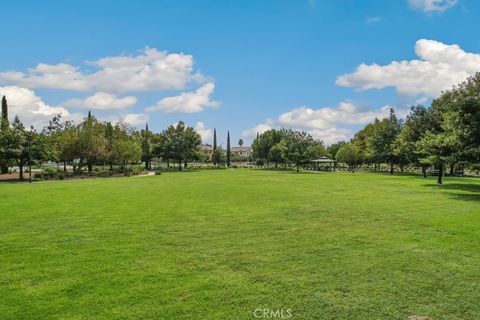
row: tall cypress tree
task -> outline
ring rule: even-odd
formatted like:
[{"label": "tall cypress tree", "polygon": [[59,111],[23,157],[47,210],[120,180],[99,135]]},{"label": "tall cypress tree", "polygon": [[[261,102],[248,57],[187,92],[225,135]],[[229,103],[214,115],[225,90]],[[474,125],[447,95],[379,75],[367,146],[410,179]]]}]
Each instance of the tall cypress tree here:
[{"label": "tall cypress tree", "polygon": [[1,118],[1,128],[2,130],[9,126],[8,113],[8,108],[7,101],[5,95],[4,95],[2,99],[2,103]]},{"label": "tall cypress tree", "polygon": [[229,131],[227,131],[227,149],[226,153],[227,167],[230,167],[231,163],[231,157],[230,142],[230,138]]},{"label": "tall cypress tree", "polygon": [[148,127],[148,123],[146,123],[145,129],[142,133],[141,131],[142,145],[142,159],[145,163],[145,167],[147,170],[151,170],[152,149],[151,133],[150,132]]},{"label": "tall cypress tree", "polygon": [[[0,124],[0,131],[5,132],[9,127],[8,112],[8,108],[7,101],[5,96],[3,96],[2,101],[2,106]],[[6,159],[0,159],[0,174],[4,174],[8,173],[8,162]],[[2,157],[3,158],[3,154]]]},{"label": "tall cypress tree", "polygon": [[212,156],[213,164],[216,165],[217,163],[217,155],[216,157],[217,149],[217,144],[216,129],[214,128],[213,145],[213,151]]}]

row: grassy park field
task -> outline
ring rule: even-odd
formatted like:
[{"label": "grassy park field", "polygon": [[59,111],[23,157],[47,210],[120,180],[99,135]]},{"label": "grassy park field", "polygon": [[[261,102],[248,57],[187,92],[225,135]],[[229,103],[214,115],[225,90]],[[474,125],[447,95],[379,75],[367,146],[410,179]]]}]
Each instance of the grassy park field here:
[{"label": "grassy park field", "polygon": [[289,171],[239,170],[211,170],[169,173],[159,176],[28,183],[0,183],[0,319],[254,319],[255,309],[291,310],[292,319],[406,319],[412,315],[422,315],[437,319],[480,319],[480,178],[447,178],[443,186],[437,186],[434,178],[424,179],[418,176],[359,173],[311,173],[297,174]]}]

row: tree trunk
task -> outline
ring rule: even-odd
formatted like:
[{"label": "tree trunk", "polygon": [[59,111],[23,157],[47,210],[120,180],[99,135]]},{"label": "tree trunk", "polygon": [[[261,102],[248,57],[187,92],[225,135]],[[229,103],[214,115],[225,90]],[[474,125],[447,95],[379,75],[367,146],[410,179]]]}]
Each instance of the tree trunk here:
[{"label": "tree trunk", "polygon": [[187,167],[188,163],[187,165],[187,160],[185,160],[184,163],[184,168],[188,168]]},{"label": "tree trunk", "polygon": [[299,171],[299,164],[300,163],[296,162],[296,168],[297,174]]},{"label": "tree trunk", "polygon": [[180,171],[182,171],[182,163],[181,159],[178,163],[179,172]]},{"label": "tree trunk", "polygon": [[88,173],[92,173],[93,169],[93,164],[90,162],[87,163]]},{"label": "tree trunk", "polygon": [[454,164],[451,164],[450,167],[450,175],[453,175],[454,173]]},{"label": "tree trunk", "polygon": [[438,184],[442,184],[443,170],[443,164],[440,164],[440,166],[438,172],[438,178],[437,182]]},{"label": "tree trunk", "polygon": [[393,175],[394,173],[394,165],[392,162],[390,165],[390,174]]},{"label": "tree trunk", "polygon": [[24,179],[23,165],[23,161],[20,161],[19,166],[19,179],[22,180]]},{"label": "tree trunk", "polygon": [[63,161],[63,170],[65,174],[67,172],[66,161]]},{"label": "tree trunk", "polygon": [[423,164],[421,168],[422,170],[422,174],[424,178],[427,178],[427,175],[426,168]]}]

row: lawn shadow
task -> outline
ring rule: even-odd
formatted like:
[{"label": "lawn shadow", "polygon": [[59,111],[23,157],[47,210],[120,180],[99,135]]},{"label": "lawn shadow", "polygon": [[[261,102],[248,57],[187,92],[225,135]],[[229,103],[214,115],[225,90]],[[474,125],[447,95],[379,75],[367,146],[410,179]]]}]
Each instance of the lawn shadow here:
[{"label": "lawn shadow", "polygon": [[448,196],[449,195],[454,198],[459,200],[472,201],[480,202],[480,185],[471,183],[450,183],[446,182],[442,185],[434,184],[425,184],[422,186],[431,188],[436,187],[439,189],[444,190],[459,191],[462,193],[454,192],[448,192]]}]

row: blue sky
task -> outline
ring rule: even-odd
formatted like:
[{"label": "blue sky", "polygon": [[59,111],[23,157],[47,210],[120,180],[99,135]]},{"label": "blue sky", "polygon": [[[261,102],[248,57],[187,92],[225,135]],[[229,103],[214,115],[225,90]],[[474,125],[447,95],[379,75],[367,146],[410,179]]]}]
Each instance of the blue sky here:
[{"label": "blue sky", "polygon": [[472,0],[345,0],[197,1],[14,1],[2,3],[2,17],[0,61],[0,94],[6,94],[12,114],[18,114],[24,122],[39,127],[57,111],[77,121],[90,109],[102,120],[123,120],[141,128],[147,120],[151,128],[158,131],[180,119],[197,128],[208,143],[214,126],[223,140],[229,129],[235,142],[241,137],[250,142],[255,133],[274,127],[290,127],[308,131],[328,143],[350,138],[355,131],[376,117],[381,117],[392,105],[403,116],[409,105],[419,102],[427,104],[440,92],[480,69],[480,39],[474,35],[480,24],[478,17],[480,2]]}]

